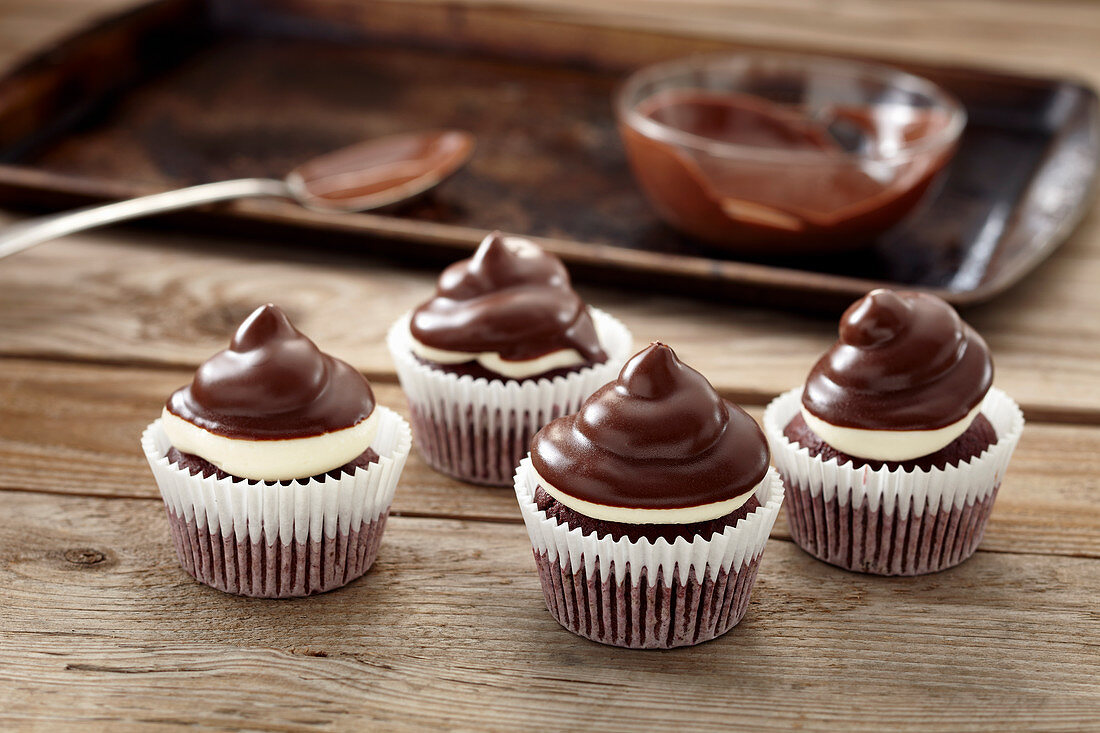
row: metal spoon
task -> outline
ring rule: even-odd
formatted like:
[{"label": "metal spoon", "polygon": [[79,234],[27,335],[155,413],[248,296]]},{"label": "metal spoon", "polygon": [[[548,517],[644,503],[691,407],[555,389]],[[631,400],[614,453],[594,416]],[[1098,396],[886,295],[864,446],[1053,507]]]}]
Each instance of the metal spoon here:
[{"label": "metal spoon", "polygon": [[469,160],[474,148],[474,136],[454,129],[393,135],[350,146],[308,161],[291,171],[284,180],[259,178],[238,179],[198,185],[113,203],[93,206],[21,222],[0,232],[0,259],[51,239],[116,222],[216,202],[248,197],[275,197],[291,199],[307,208],[329,212],[365,211],[393,204],[427,191],[461,168]]}]

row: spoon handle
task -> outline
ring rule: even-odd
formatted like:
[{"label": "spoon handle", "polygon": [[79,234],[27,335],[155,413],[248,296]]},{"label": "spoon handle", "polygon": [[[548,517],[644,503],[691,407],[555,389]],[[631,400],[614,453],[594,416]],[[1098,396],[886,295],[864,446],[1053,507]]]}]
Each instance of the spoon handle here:
[{"label": "spoon handle", "polygon": [[249,178],[202,184],[103,205],[97,205],[20,222],[0,231],[0,259],[27,249],[42,242],[77,232],[117,222],[209,203],[247,197],[265,196],[293,198],[285,182],[275,179]]}]

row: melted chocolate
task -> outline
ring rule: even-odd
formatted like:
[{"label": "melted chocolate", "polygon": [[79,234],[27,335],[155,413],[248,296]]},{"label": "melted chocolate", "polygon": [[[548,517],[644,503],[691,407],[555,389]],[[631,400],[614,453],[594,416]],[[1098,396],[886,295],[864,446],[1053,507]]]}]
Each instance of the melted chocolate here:
[{"label": "melted chocolate", "polygon": [[583,302],[571,286],[568,274],[560,260],[529,241],[495,232],[484,240],[473,257],[451,265],[440,275],[435,296],[417,308],[412,317],[411,330],[413,337],[424,345],[443,350],[475,353],[493,352],[510,361],[525,361],[564,349],[576,349],[588,364],[605,362],[608,357],[599,344],[594,324]]},{"label": "melted chocolate", "polygon": [[210,432],[227,437],[260,440],[308,437],[350,427],[367,418],[373,411],[375,402],[369,383],[359,372],[346,363],[321,352],[314,343],[297,330],[279,307],[269,304],[255,310],[237,330],[228,349],[216,354],[198,368],[191,385],[180,388],[166,401],[169,412]]},{"label": "melted chocolate", "polygon": [[635,109],[641,115],[674,130],[712,141],[769,150],[814,154],[810,163],[781,165],[770,159],[747,156],[733,160],[719,155],[693,154],[676,143],[648,136],[625,124],[620,128],[637,180],[664,219],[683,230],[715,245],[774,254],[776,244],[788,251],[823,251],[855,248],[898,222],[916,206],[953,153],[951,147],[919,154],[886,169],[891,175],[882,177],[882,166],[869,166],[859,155],[868,151],[889,149],[940,133],[950,120],[943,112],[914,109],[905,123],[879,121],[874,106],[829,105],[826,119],[820,120],[804,107],[774,103],[754,95],[696,90],[665,90],[642,101]]},{"label": "melted chocolate", "polygon": [[590,396],[577,414],[555,419],[535,435],[531,448],[533,468],[552,486],[576,498],[601,505],[649,509],[668,509],[690,507],[728,500],[752,490],[765,477],[770,456],[763,432],[749,414],[720,397],[703,375],[680,362],[671,348],[656,342],[627,362],[617,379]]},{"label": "melted chocolate", "polygon": [[980,336],[944,301],[927,293],[874,290],[848,308],[841,319],[838,342],[812,367],[802,397],[802,405],[813,415],[833,425],[874,430],[926,430],[944,427],[962,419],[981,402],[992,383],[993,367],[988,347]]},{"label": "melted chocolate", "polygon": [[761,97],[749,95],[676,90],[656,95],[645,100],[637,110],[656,122],[702,137],[726,143],[792,150],[828,150],[839,151],[840,147],[824,126],[797,108],[771,102]]}]

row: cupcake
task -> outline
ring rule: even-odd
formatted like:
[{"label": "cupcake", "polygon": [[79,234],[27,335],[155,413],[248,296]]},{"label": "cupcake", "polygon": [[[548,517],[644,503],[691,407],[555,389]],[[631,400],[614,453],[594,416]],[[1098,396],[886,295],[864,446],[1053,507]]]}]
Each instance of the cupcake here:
[{"label": "cupcake", "polygon": [[788,520],[793,538],[804,550],[824,561],[849,570],[885,575],[916,575],[950,568],[971,556],[980,542],[1004,473],[1025,424],[1020,409],[1007,395],[992,386],[993,366],[987,344],[945,301],[926,293],[874,290],[851,306],[841,318],[838,342],[813,366],[804,386],[778,397],[765,411],[764,424],[777,467],[788,490]]},{"label": "cupcake", "polygon": [[292,325],[281,309],[269,304],[254,311],[238,329],[228,348],[201,364],[191,383],[172,393],[159,417],[142,435],[142,446],[164,500],[176,552],[183,568],[200,582],[227,592],[254,597],[295,597],[324,592],[344,585],[367,572],[377,555],[394,490],[411,446],[410,426],[393,411],[376,404],[369,382],[351,366],[322,352]]},{"label": "cupcake", "polygon": [[484,240],[472,258],[453,264],[442,273],[434,296],[398,321],[389,332],[388,343],[402,387],[408,397],[417,447],[425,461],[437,470],[472,483],[509,486],[516,467],[535,432],[552,419],[578,409],[582,400],[614,376],[631,352],[631,334],[619,321],[596,309],[587,307],[571,286],[568,273],[560,260],[526,239],[493,233]]},{"label": "cupcake", "polygon": [[628,648],[668,648],[698,644],[724,634],[744,617],[761,556],[783,499],[783,487],[770,463],[766,437],[749,414],[720,397],[703,375],[680,362],[671,348],[656,342],[627,362],[619,376],[585,401],[578,413],[554,420],[536,434],[515,476],[515,490],[531,541],[547,607],[556,620],[568,630],[594,641]]}]

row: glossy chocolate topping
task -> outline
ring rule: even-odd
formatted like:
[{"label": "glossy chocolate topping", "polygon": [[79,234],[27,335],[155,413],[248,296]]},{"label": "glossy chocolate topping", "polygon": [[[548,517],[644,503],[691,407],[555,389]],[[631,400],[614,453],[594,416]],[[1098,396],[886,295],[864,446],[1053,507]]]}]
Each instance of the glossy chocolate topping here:
[{"label": "glossy chocolate topping", "polygon": [[808,376],[802,399],[803,406],[813,415],[833,425],[873,430],[926,430],[942,428],[963,419],[984,397],[992,383],[993,367],[987,344],[945,301],[926,293],[874,290],[848,308],[840,320],[839,340],[815,365]]},{"label": "glossy chocolate topping", "polygon": [[191,384],[176,391],[166,402],[169,412],[210,432],[231,438],[261,440],[300,438],[318,435],[350,427],[369,417],[376,404],[368,381],[350,365],[321,352],[314,343],[297,330],[279,307],[269,304],[255,310],[239,327],[227,349],[216,354],[199,367]]},{"label": "glossy chocolate topping", "polygon": [[699,506],[736,498],[755,488],[766,475],[770,456],[765,438],[757,423],[739,407],[720,397],[703,375],[680,362],[671,348],[656,342],[629,360],[617,379],[590,396],[577,414],[555,419],[534,436],[531,449],[533,466],[541,478],[559,491],[582,500],[607,506],[649,509],[669,509]]},{"label": "glossy chocolate topping", "polygon": [[415,310],[411,324],[412,337],[424,345],[442,350],[474,353],[492,352],[509,361],[525,361],[564,349],[574,349],[589,363],[603,363],[608,357],[599,344],[593,321],[583,302],[571,286],[567,271],[559,259],[526,239],[504,236],[497,231],[484,240],[473,257],[447,267],[439,279],[435,296]]}]

